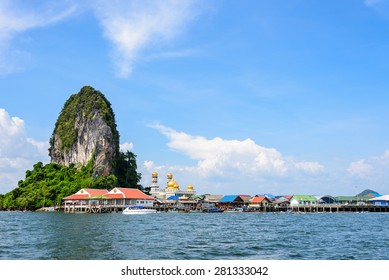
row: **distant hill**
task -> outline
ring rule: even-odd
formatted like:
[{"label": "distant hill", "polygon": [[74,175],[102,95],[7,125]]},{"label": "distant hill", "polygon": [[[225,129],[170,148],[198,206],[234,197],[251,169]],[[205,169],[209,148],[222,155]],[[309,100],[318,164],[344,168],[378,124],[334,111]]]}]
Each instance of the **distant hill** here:
[{"label": "distant hill", "polygon": [[381,196],[381,194],[380,194],[375,191],[368,189],[367,189],[362,192],[356,195],[356,196],[363,197],[372,197],[372,198]]}]

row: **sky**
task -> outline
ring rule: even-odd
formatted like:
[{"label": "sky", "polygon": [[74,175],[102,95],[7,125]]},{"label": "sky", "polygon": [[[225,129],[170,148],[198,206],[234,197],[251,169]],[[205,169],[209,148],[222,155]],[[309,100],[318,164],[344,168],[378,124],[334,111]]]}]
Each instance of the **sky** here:
[{"label": "sky", "polygon": [[244,1],[222,0],[96,0],[38,0],[0,0],[0,193],[10,192],[38,160],[49,164],[48,144],[56,120],[65,101],[84,86],[89,85],[102,92],[111,103],[116,116],[122,150],[130,150],[137,155],[138,171],[142,173],[141,185],[148,186],[151,182],[151,173],[157,170],[162,188],[166,182],[166,174],[170,171],[183,190],[191,183],[198,194],[255,194],[270,193],[277,195],[309,194],[318,195],[355,195],[368,188],[383,194],[389,193],[389,0],[248,0]]}]

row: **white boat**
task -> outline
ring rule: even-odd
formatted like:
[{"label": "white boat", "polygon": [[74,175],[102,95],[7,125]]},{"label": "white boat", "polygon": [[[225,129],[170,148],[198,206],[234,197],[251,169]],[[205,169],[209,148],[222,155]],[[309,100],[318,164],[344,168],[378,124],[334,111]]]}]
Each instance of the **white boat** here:
[{"label": "white boat", "polygon": [[125,208],[122,213],[123,214],[131,215],[132,214],[152,214],[157,213],[157,210],[155,209],[144,208],[143,206],[132,206]]}]

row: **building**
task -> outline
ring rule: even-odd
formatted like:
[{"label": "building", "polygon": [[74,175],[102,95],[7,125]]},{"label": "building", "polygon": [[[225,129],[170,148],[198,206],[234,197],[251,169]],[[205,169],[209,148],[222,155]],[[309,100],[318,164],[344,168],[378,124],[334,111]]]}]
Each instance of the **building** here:
[{"label": "building", "polygon": [[291,197],[287,198],[289,197],[287,196],[288,197],[282,196],[278,198],[276,198],[273,202],[272,200],[272,205],[277,208],[283,209],[287,209],[290,205],[290,199]]},{"label": "building", "polygon": [[131,206],[137,206],[152,207],[155,200],[152,196],[147,195],[141,191],[137,189],[127,188],[114,188],[109,192],[104,195],[105,199],[103,199],[104,205],[114,206],[122,206],[126,207]]},{"label": "building", "polygon": [[249,208],[254,208],[254,209],[258,208],[269,207],[269,206],[271,202],[266,196],[262,196],[256,195],[255,197],[251,199],[249,204]]},{"label": "building", "polygon": [[371,200],[373,206],[389,206],[389,195],[384,195],[370,199],[370,202]]},{"label": "building", "polygon": [[64,204],[64,211],[67,212],[86,212],[86,208],[87,208],[93,205],[100,205],[101,200],[108,191],[109,190],[101,189],[81,189],[76,193],[67,197],[63,198]]},{"label": "building", "polygon": [[222,197],[222,198],[219,202],[220,208],[224,210],[227,209],[240,208],[244,206],[248,206],[250,202],[251,198],[251,196],[247,195],[226,195]]},{"label": "building", "polygon": [[316,197],[319,204],[334,204],[336,200],[333,196],[329,195],[326,195],[322,196],[318,196]]},{"label": "building", "polygon": [[138,189],[124,188],[115,188],[110,191],[98,189],[82,189],[70,196],[64,198],[64,212],[83,213],[96,213],[109,212],[121,210],[129,206],[142,206],[152,208],[155,200],[156,199],[151,196],[145,194]]},{"label": "building", "polygon": [[290,206],[310,206],[315,205],[317,204],[317,200],[315,196],[311,195],[293,195],[290,201]]},{"label": "building", "polygon": [[364,205],[370,202],[371,197],[353,196],[336,196],[335,199],[336,203],[343,205]]},{"label": "building", "polygon": [[274,195],[270,194],[258,194],[255,196],[263,196],[267,198],[270,202],[274,201],[276,198]]},{"label": "building", "polygon": [[164,189],[160,189],[160,187],[158,183],[158,173],[153,171],[152,176],[152,183],[150,186],[150,195],[160,200],[165,201],[169,199],[171,197],[180,197],[184,196],[188,198],[196,195],[193,185],[189,184],[186,190],[180,189],[180,187],[178,183],[173,179],[173,174],[168,172],[167,177],[167,181],[166,185]]}]

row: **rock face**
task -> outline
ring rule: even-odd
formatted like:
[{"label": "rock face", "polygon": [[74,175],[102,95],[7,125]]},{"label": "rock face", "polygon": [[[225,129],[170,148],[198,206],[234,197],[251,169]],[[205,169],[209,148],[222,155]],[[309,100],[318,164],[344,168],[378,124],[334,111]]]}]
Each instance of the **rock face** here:
[{"label": "rock face", "polygon": [[93,160],[93,170],[92,174],[94,177],[102,175],[105,176],[111,174],[119,152],[119,134],[116,128],[115,117],[109,102],[102,93],[89,86],[84,86],[79,93],[72,95],[66,102],[56,123],[50,142],[49,154],[51,158],[51,162],[63,165],[76,164],[86,165]]}]

